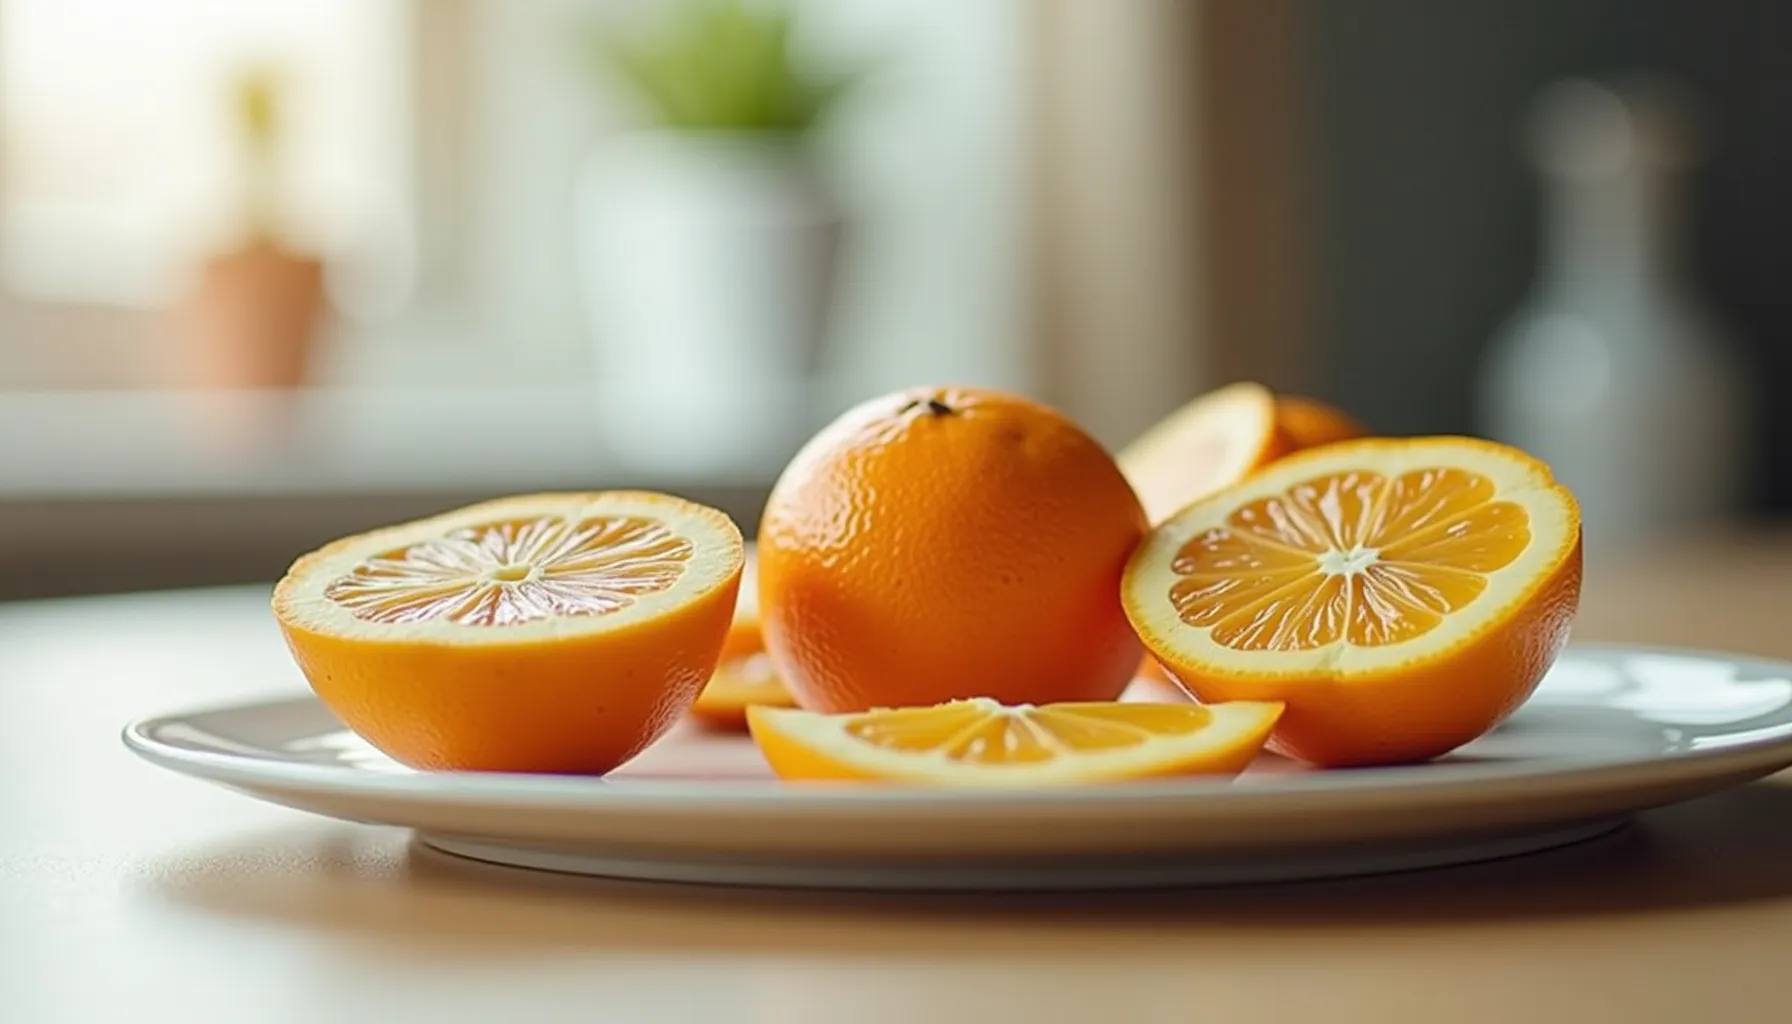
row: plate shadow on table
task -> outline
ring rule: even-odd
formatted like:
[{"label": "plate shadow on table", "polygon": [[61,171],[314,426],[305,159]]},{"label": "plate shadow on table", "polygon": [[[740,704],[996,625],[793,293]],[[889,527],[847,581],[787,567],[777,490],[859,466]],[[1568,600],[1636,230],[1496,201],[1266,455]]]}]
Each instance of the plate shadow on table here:
[{"label": "plate shadow on table", "polygon": [[433,851],[396,830],[337,825],[270,832],[239,848],[195,851],[157,865],[138,879],[146,895],[204,913],[317,927],[430,955],[499,956],[551,949],[798,949],[854,953],[952,949],[1028,949],[1065,924],[1112,941],[1149,943],[1156,933],[1191,930],[1366,929],[1556,917],[1611,916],[1792,898],[1792,785],[1757,784],[1647,814],[1614,835],[1563,849],[1482,864],[1352,879],[1205,889],[1097,893],[891,894],[729,888],[580,878],[480,864]]}]

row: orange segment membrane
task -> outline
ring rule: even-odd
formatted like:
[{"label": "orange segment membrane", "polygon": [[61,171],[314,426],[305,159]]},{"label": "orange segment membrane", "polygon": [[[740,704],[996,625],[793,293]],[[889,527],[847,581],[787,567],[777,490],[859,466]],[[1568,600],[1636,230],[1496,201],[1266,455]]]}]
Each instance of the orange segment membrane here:
[{"label": "orange segment membrane", "polygon": [[1441,565],[1472,572],[1487,573],[1503,568],[1523,551],[1530,538],[1528,515],[1521,506],[1508,502],[1491,502],[1463,512],[1457,517],[1418,533],[1396,539],[1381,548],[1383,557],[1404,562]]},{"label": "orange segment membrane", "polygon": [[599,517],[574,522],[556,517],[482,524],[369,559],[326,587],[324,594],[362,619],[389,624],[434,621],[480,626],[505,626],[551,618],[604,615],[627,607],[640,597],[671,588],[694,552],[691,544],[659,520],[637,517]]},{"label": "orange segment membrane", "polygon": [[911,753],[937,753],[960,763],[1009,764],[1045,762],[1067,752],[1099,752],[1140,746],[1156,736],[1191,734],[1210,722],[1211,712],[1195,704],[1161,705],[1062,704],[1001,710],[980,702],[964,701],[932,707],[889,710],[854,718],[845,724],[846,733],[863,742],[892,751]]},{"label": "orange segment membrane", "polygon": [[1529,517],[1521,505],[1494,500],[1495,484],[1482,475],[1458,469],[1420,469],[1390,480],[1371,472],[1350,472],[1313,479],[1239,508],[1222,525],[1190,539],[1177,553],[1171,568],[1179,577],[1167,595],[1185,624],[1210,630],[1213,641],[1237,650],[1309,651],[1343,641],[1362,648],[1397,643],[1423,635],[1486,590],[1486,575],[1507,566],[1523,552],[1530,541]]}]

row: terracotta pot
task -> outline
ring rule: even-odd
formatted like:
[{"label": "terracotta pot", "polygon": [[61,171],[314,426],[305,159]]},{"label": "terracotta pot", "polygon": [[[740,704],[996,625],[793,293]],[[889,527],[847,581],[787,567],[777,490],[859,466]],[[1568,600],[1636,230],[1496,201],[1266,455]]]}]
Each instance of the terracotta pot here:
[{"label": "terracotta pot", "polygon": [[259,242],[207,259],[178,312],[173,376],[178,387],[205,389],[291,389],[307,383],[317,334],[325,306],[323,263],[310,255],[290,251],[270,242]]}]

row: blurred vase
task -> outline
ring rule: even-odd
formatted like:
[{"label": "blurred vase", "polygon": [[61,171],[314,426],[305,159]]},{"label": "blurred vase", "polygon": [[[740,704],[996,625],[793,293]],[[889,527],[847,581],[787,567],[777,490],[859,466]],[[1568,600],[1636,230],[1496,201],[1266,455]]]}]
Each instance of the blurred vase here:
[{"label": "blurred vase", "polygon": [[646,470],[726,475],[781,464],[811,430],[809,396],[833,292],[842,218],[809,157],[794,139],[748,133],[663,131],[625,134],[606,139],[585,165],[580,180],[579,228],[583,283],[597,355],[599,409],[620,460]]},{"label": "blurred vase", "polygon": [[1695,159],[1689,114],[1662,83],[1621,88],[1583,80],[1554,85],[1540,97],[1532,123],[1533,154],[1542,182],[1544,215],[1542,265],[1529,293],[1494,340],[1481,367],[1480,400],[1484,431],[1545,459],[1582,502],[1589,551],[1659,535],[1672,527],[1711,522],[1734,512],[1745,462],[1745,396],[1731,346],[1700,303],[1678,262],[1679,174]]}]

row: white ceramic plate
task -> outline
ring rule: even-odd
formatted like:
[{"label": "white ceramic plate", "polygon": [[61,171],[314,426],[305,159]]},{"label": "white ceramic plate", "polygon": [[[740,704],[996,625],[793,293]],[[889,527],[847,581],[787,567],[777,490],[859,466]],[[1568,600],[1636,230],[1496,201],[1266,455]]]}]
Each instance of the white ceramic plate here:
[{"label": "white ceramic plate", "polygon": [[748,740],[679,730],[609,778],[412,772],[361,744],[310,697],[160,717],[134,723],[123,734],[128,747],[157,764],[285,805],[343,819],[411,827],[432,847],[464,856],[522,866],[632,878],[723,883],[868,888],[1080,888],[1222,883],[1365,873],[1464,862],[1562,845],[1611,831],[1633,812],[1742,783],[1792,765],[1792,664],[1682,651],[1576,646],[1563,656],[1530,702],[1500,728],[1445,760],[1415,767],[1316,772],[1268,756],[1235,781],[1178,780],[1095,788],[1000,792],[782,783],[770,778]]}]

